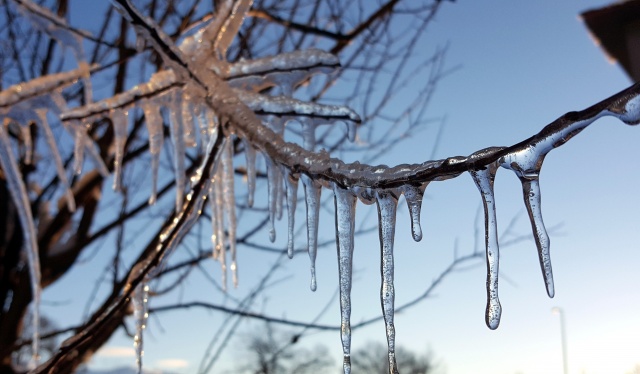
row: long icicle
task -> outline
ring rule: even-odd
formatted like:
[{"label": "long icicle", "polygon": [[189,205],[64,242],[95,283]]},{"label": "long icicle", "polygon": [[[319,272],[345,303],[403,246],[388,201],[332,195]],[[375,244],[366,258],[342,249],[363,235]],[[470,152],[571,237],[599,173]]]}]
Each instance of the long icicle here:
[{"label": "long icicle", "polygon": [[499,262],[499,249],[497,229],[497,223],[493,185],[497,167],[496,163],[492,163],[484,169],[480,170],[471,170],[470,173],[481,194],[483,202],[485,222],[485,238],[487,269],[487,278],[486,282],[487,294],[487,304],[485,316],[486,325],[491,329],[495,329],[499,326],[502,309],[499,299],[498,290]]},{"label": "long icicle", "polygon": [[538,177],[531,179],[521,178],[524,200],[528,213],[532,227],[536,244],[538,251],[539,261],[545,282],[547,293],[549,297],[554,297],[555,293],[551,260],[550,257],[550,240],[544,224],[541,209],[541,196]]},{"label": "long icicle", "polygon": [[148,316],[148,301],[149,287],[146,279],[137,285],[132,296],[132,300],[134,311],[134,317],[136,328],[136,332],[134,338],[134,347],[136,354],[137,373],[142,374],[142,358],[144,354],[143,345],[143,332],[146,327],[146,323]]},{"label": "long icicle", "polygon": [[149,151],[151,155],[152,190],[149,200],[149,204],[155,204],[157,197],[157,185],[159,165],[160,152],[162,148],[164,140],[164,129],[162,117],[159,110],[159,107],[147,99],[144,99],[141,103],[145,118],[145,122],[149,137]]},{"label": "long icicle", "polygon": [[40,262],[36,231],[30,205],[29,197],[11,147],[10,141],[5,129],[4,124],[0,124],[0,165],[4,172],[10,194],[17,210],[24,237],[24,247],[27,253],[30,281],[33,303],[33,325],[32,348],[33,354],[31,364],[32,368],[36,367],[39,360],[39,341],[40,337],[39,332],[40,316],[39,316],[41,292],[41,283]]},{"label": "long icicle", "polygon": [[315,265],[317,253],[317,243],[319,216],[321,189],[320,184],[303,174],[301,178],[302,179],[304,190],[307,216],[306,220],[307,228],[308,250],[310,261],[311,278],[310,289],[314,292],[317,288],[316,273],[316,269]]},{"label": "long icicle", "polygon": [[186,185],[186,178],[185,174],[186,170],[185,163],[185,141],[183,131],[183,126],[181,106],[182,102],[182,96],[179,91],[173,91],[173,97],[172,104],[169,108],[170,114],[171,136],[174,148],[174,153],[173,157],[176,181],[176,195],[175,208],[177,213],[181,209],[184,197],[184,193]]},{"label": "long icicle", "polygon": [[389,373],[398,374],[395,351],[394,303],[395,299],[394,276],[394,253],[393,255],[397,204],[397,197],[391,192],[385,191],[377,192],[377,200],[379,231],[379,236],[381,252],[381,284],[380,293],[382,310],[385,323],[385,327],[388,349],[388,365]]},{"label": "long icicle", "polygon": [[298,178],[292,175],[287,171],[283,170],[283,173],[285,181],[287,198],[288,220],[288,238],[287,253],[289,258],[293,258],[294,248],[294,239],[295,217],[295,213],[297,202]]},{"label": "long icicle", "polygon": [[229,137],[225,143],[225,147],[221,155],[222,187],[222,192],[224,196],[224,210],[226,214],[227,224],[227,235],[231,258],[231,265],[232,279],[234,287],[238,286],[237,266],[236,255],[236,229],[237,227],[235,206],[234,183],[233,152],[233,141]]},{"label": "long icicle", "polygon": [[336,236],[338,257],[339,275],[340,302],[341,320],[341,336],[343,352],[343,373],[348,374],[351,372],[351,326],[350,322],[351,310],[352,263],[354,246],[355,218],[356,196],[347,190],[344,190],[337,186],[334,186],[334,193]]}]

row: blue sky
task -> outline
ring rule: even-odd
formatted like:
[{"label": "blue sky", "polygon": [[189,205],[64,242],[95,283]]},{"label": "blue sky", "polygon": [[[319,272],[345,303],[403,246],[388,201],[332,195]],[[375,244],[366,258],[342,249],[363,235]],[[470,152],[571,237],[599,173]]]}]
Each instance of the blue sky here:
[{"label": "blue sky", "polygon": [[[638,186],[638,130],[611,119],[602,119],[547,157],[541,175],[543,213],[548,227],[557,227],[551,232],[552,257],[556,286],[556,298],[547,298],[532,239],[502,248],[500,290],[503,312],[501,326],[493,332],[484,325],[485,273],[483,261],[477,261],[471,268],[448,276],[431,298],[395,317],[398,343],[417,351],[430,349],[447,374],[480,373],[562,373],[559,318],[551,313],[552,306],[562,307],[566,315],[570,373],[627,373],[640,361],[640,274],[637,270],[640,259],[637,209],[640,199],[635,192]],[[600,49],[594,44],[577,15],[584,10],[605,5],[609,1],[519,1],[447,2],[430,28],[427,48],[448,44],[447,66],[458,68],[441,82],[430,105],[433,116],[446,116],[446,125],[435,157],[465,155],[484,147],[515,144],[566,112],[583,109],[631,85],[619,66],[609,63]],[[460,255],[482,249],[482,222],[476,218],[482,201],[470,177],[463,174],[452,181],[432,183],[427,190],[422,216],[424,239],[418,244],[411,239],[407,209],[401,204],[396,235],[396,305],[415,298],[452,261],[455,247]],[[177,372],[194,372],[205,348],[222,319],[220,314],[191,310],[152,319],[146,340],[145,362],[148,367],[165,367]],[[318,293],[308,291],[308,256],[297,255],[277,277],[282,289],[259,301],[255,309],[299,321],[322,308],[335,289],[337,280],[335,250],[331,245],[318,253]],[[377,233],[356,240],[353,323],[379,315],[379,273]],[[519,217],[513,230],[517,235],[530,234],[519,182],[508,170],[499,171],[496,182],[496,200],[499,226],[504,229],[514,217]],[[429,157],[435,131],[426,131],[409,139],[379,162],[389,164],[424,161]],[[94,360],[95,367],[133,364],[131,339],[120,333]],[[245,294],[259,272],[252,271],[274,261],[273,256],[265,256],[249,250],[238,254],[242,286],[230,296]],[[384,341],[384,327],[381,322],[353,333],[354,350],[371,340]],[[214,302],[224,302],[196,277],[185,285],[180,297],[185,301],[210,292]],[[341,352],[338,332],[313,334],[304,342],[327,344],[337,361]],[[319,322],[336,325],[340,320],[336,301]],[[333,238],[332,217],[326,214],[321,223],[322,239]],[[374,208],[358,205],[358,217],[374,217]],[[62,283],[48,293],[51,301],[69,285]],[[278,225],[279,240],[284,241],[286,222]]]}]

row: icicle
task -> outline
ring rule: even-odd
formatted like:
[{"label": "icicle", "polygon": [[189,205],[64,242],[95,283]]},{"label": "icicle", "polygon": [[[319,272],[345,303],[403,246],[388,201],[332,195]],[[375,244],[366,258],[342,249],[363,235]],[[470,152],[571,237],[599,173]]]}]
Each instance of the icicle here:
[{"label": "icicle", "polygon": [[174,153],[173,157],[176,180],[176,203],[175,201],[176,213],[182,208],[186,183],[185,152],[185,146],[183,130],[182,113],[181,109],[182,97],[179,91],[175,90],[173,93],[173,99],[170,107],[169,108],[170,114],[171,138],[174,148]]},{"label": "icicle", "polygon": [[251,146],[250,142],[245,139],[243,139],[246,161],[247,184],[248,190],[247,204],[249,207],[253,207],[255,191],[256,183],[256,150]]},{"label": "icicle", "polygon": [[277,212],[278,186],[277,179],[281,177],[278,169],[267,156],[267,169],[268,191],[268,199],[269,221],[270,225],[269,230],[269,238],[271,242],[275,242],[276,236],[275,227],[274,225]]},{"label": "icicle", "polygon": [[188,88],[185,88],[184,90],[181,111],[182,109],[182,114],[184,137],[184,142],[187,147],[196,147],[197,145],[195,134],[195,128],[193,115],[191,101],[192,100],[191,96],[188,92]]},{"label": "icicle", "polygon": [[413,239],[417,242],[421,241],[423,236],[420,221],[421,208],[424,192],[428,184],[427,182],[419,187],[411,185],[404,185],[401,189],[407,203],[411,218],[411,228]]},{"label": "icicle", "polygon": [[341,336],[343,351],[343,370],[345,374],[349,374],[351,370],[350,352],[351,346],[351,327],[350,323],[351,309],[352,262],[354,246],[355,217],[356,197],[352,193],[334,185],[335,204],[336,239],[337,243],[339,274],[340,302],[341,318]]},{"label": "icicle", "polygon": [[311,279],[310,290],[315,291],[317,287],[315,262],[317,253],[317,243],[319,216],[321,189],[321,185],[314,180],[303,174],[301,177],[303,184],[305,194],[306,212],[307,216],[306,219],[307,229],[308,249],[311,265]]},{"label": "icicle", "polygon": [[50,150],[55,165],[58,178],[64,187],[68,210],[71,212],[75,212],[76,207],[73,192],[71,191],[70,184],[67,177],[65,168],[57,146],[56,141],[46,116],[46,110],[41,109],[37,111],[40,120],[38,122],[42,128],[44,133],[45,139]]},{"label": "icicle", "polygon": [[134,338],[134,346],[136,353],[136,361],[138,373],[142,373],[142,358],[144,354],[143,345],[143,331],[146,327],[146,323],[148,316],[148,299],[149,287],[146,281],[142,281],[136,288],[132,296],[132,300],[134,311],[134,316],[136,328],[136,332]]},{"label": "icicle", "polygon": [[164,140],[163,121],[158,106],[147,100],[144,100],[141,104],[144,113],[146,125],[149,137],[149,149],[151,156],[152,189],[148,204],[155,204],[157,197],[157,185],[159,164],[160,152],[162,148]]},{"label": "icicle", "polygon": [[538,250],[539,259],[545,282],[547,291],[549,297],[554,297],[555,293],[551,261],[550,256],[550,240],[545,227],[541,211],[541,197],[538,177],[530,180],[525,179],[521,179],[523,191],[523,196],[533,230],[535,240]]},{"label": "icicle", "polygon": [[316,127],[313,121],[302,119],[300,119],[300,123],[302,124],[302,128],[303,148],[307,150],[314,151],[316,143],[315,131]]},{"label": "icicle", "polygon": [[201,141],[201,151],[205,150],[207,142],[209,138],[208,129],[208,125],[203,105],[198,104],[194,106],[194,112],[200,133]]},{"label": "icicle", "polygon": [[496,329],[500,322],[502,308],[499,300],[498,289],[499,263],[499,248],[497,230],[497,224],[494,193],[493,186],[497,165],[494,163],[481,170],[471,170],[470,173],[480,192],[482,197],[485,215],[485,238],[487,269],[487,304],[485,318],[487,326],[491,329]]},{"label": "icicle", "polygon": [[377,192],[377,199],[379,230],[379,235],[381,251],[381,286],[380,293],[382,310],[385,323],[388,348],[388,355],[389,373],[398,374],[397,364],[396,366],[395,347],[394,306],[395,295],[394,282],[394,254],[393,256],[397,203],[397,197],[391,192],[386,191],[384,192]]},{"label": "icicle", "polygon": [[128,110],[112,110],[110,116],[110,118],[113,126],[114,132],[115,158],[114,156],[114,174],[113,189],[117,191],[121,191],[122,185],[122,171],[124,154],[124,150],[127,138],[128,116]]},{"label": "icicle", "polygon": [[554,140],[552,136],[537,146],[533,145],[517,152],[508,154],[502,157],[499,161],[502,166],[515,172],[522,184],[524,201],[528,212],[537,248],[541,268],[547,292],[550,297],[554,297],[555,293],[550,255],[550,241],[546,231],[542,217],[541,208],[541,201],[539,183],[539,175],[544,158],[550,149],[548,143]]},{"label": "icicle", "polygon": [[40,330],[39,326],[40,316],[39,316],[41,292],[41,279],[39,254],[36,231],[32,215],[29,197],[11,147],[10,141],[5,129],[5,124],[0,124],[0,165],[4,173],[7,182],[7,186],[17,211],[23,233],[23,240],[24,248],[27,253],[28,262],[33,304],[32,315],[33,313],[33,325],[32,348],[33,353],[31,366],[35,368],[39,360],[39,346]]},{"label": "icicle", "polygon": [[224,148],[221,154],[222,187],[224,198],[224,210],[226,214],[227,222],[227,236],[230,250],[231,260],[231,266],[232,278],[234,287],[238,286],[236,254],[236,218],[234,188],[233,148],[233,141],[229,137],[225,142]]},{"label": "icicle", "polygon": [[221,167],[214,177],[212,182],[210,194],[210,201],[212,212],[212,217],[213,233],[212,240],[215,236],[215,240],[212,243],[214,247],[214,257],[220,262],[222,275],[221,277],[222,287],[225,292],[227,288],[227,276],[226,253],[224,242],[224,216],[223,212],[224,204],[223,202],[222,173]]},{"label": "icicle", "polygon": [[289,258],[293,258],[294,246],[294,235],[295,217],[295,213],[297,202],[298,178],[294,176],[287,171],[283,171],[286,188],[287,199],[288,217],[288,247],[287,253]]}]

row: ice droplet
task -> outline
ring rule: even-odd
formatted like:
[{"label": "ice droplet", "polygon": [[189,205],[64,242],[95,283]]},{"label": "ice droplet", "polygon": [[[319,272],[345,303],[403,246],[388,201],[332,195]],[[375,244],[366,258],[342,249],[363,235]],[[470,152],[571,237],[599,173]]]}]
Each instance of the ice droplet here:
[{"label": "ice droplet", "polygon": [[487,304],[485,316],[486,325],[491,329],[495,329],[499,326],[502,309],[499,299],[498,288],[499,264],[499,250],[494,192],[493,187],[497,165],[493,163],[481,170],[471,170],[470,173],[481,194],[483,202],[485,221],[485,239],[487,270]]},{"label": "ice droplet", "polygon": [[316,181],[303,174],[301,177],[303,184],[305,195],[306,211],[307,215],[306,219],[307,227],[308,251],[310,259],[311,279],[310,290],[315,291],[317,287],[315,262],[317,254],[317,243],[319,216],[321,189],[321,185]]},{"label": "ice droplet", "polygon": [[395,353],[395,337],[394,314],[395,289],[394,286],[394,243],[397,203],[397,198],[391,191],[377,191],[377,198],[378,217],[379,227],[379,236],[381,252],[381,287],[380,292],[382,311],[385,323],[385,329],[388,347],[388,364],[389,373],[398,374]]},{"label": "ice droplet", "polygon": [[343,352],[343,370],[345,374],[351,372],[351,362],[350,358],[351,342],[351,326],[350,322],[351,310],[352,263],[354,244],[355,218],[356,196],[350,192],[334,185],[334,193],[336,236],[338,257],[339,275],[340,302],[341,320],[341,336]]}]

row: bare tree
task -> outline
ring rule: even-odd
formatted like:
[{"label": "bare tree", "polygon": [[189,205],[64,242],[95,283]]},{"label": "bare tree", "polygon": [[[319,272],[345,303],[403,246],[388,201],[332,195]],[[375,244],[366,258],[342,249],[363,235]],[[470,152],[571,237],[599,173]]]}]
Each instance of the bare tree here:
[{"label": "bare tree", "polygon": [[[356,372],[369,373],[384,374],[389,372],[389,362],[387,359],[387,347],[380,343],[370,342],[363,347],[353,352],[352,359],[353,370]],[[407,349],[402,346],[398,346],[395,351],[398,362],[397,369],[399,372],[411,374],[430,374],[434,373],[437,367],[430,352],[420,354]]]},{"label": "bare tree", "polygon": [[[140,363],[147,313],[197,306],[220,310],[228,314],[321,329],[334,329],[309,322],[297,323],[250,311],[255,298],[269,286],[280,260],[293,253],[294,215],[299,181],[303,183],[308,251],[312,264],[312,290],[315,286],[314,264],[318,243],[318,217],[323,189],[333,191],[339,271],[339,292],[344,372],[350,372],[352,255],[355,236],[356,201],[377,205],[381,254],[381,301],[388,342],[387,353],[389,372],[397,372],[394,323],[393,246],[398,198],[404,195],[411,215],[414,240],[421,240],[420,211],[423,193],[428,183],[471,173],[484,203],[487,268],[487,326],[497,329],[502,311],[498,297],[498,243],[492,182],[499,167],[512,170],[520,180],[549,297],[554,293],[547,231],[542,220],[538,176],[546,154],[569,140],[602,115],[611,115],[630,125],[640,123],[640,86],[635,85],[584,110],[567,113],[531,137],[510,147],[490,147],[468,155],[393,167],[367,164],[405,132],[425,123],[424,109],[442,72],[442,50],[423,60],[414,71],[408,68],[423,32],[442,4],[389,1],[374,5],[364,1],[220,1],[206,10],[200,1],[170,2],[118,0],[105,10],[104,23],[89,33],[66,23],[67,3],[59,0],[51,11],[28,0],[5,0],[3,31],[7,44],[2,67],[4,91],[0,92],[0,159],[4,177],[1,245],[0,298],[5,306],[0,315],[2,370],[17,371],[11,354],[30,342],[34,352],[34,372],[71,372],[93,355],[122,324],[132,304],[136,322],[135,342]],[[37,367],[40,288],[50,285],[70,270],[82,253],[113,232],[113,259],[105,268],[111,291],[48,359]],[[214,257],[237,282],[236,245],[252,246],[275,253],[277,260],[248,296],[230,308],[203,302],[148,309],[147,299],[176,289],[203,260]],[[289,212],[289,244],[286,250],[256,244],[250,239],[263,228],[275,240],[274,220],[283,215],[285,201]],[[414,74],[426,72],[426,85],[398,115],[388,107],[392,97]],[[188,252],[197,241],[190,234],[195,227],[203,227],[202,213],[208,214],[213,227],[212,248]],[[33,341],[17,340],[28,304],[33,303]],[[256,178],[267,179],[267,209],[253,209]],[[262,215],[258,224],[237,235],[238,211]],[[107,179],[120,194],[119,209],[101,206]],[[141,235],[147,244],[126,255],[126,236]],[[349,155],[348,139],[354,140],[357,126],[366,151]],[[109,80],[109,93],[95,101],[92,88],[101,79]],[[60,59],[62,46],[76,56],[77,68],[70,70]],[[151,185],[128,169],[151,164]],[[63,129],[51,129],[49,117],[60,120],[73,139],[57,140]],[[189,256],[169,265],[166,258],[181,244]],[[234,174],[246,176],[249,193],[235,192]],[[152,189],[150,201],[163,205],[162,213],[149,208],[143,187]],[[127,233],[134,219],[145,224],[145,233]],[[387,123],[386,131],[374,132],[362,123]],[[255,153],[263,155],[267,170],[256,170]],[[380,95],[374,88],[380,78],[391,82]],[[161,163],[160,154],[171,147],[169,165]],[[239,168],[234,156],[244,153],[247,161]],[[138,38],[135,47],[129,45],[131,28]],[[161,199],[175,186],[175,199]],[[85,154],[95,163],[93,169],[83,163]],[[341,150],[345,160],[329,157]],[[225,290],[227,279],[213,284]],[[356,81],[346,89],[339,81]],[[92,47],[85,59],[84,42]],[[237,318],[226,336],[234,334]],[[299,122],[285,131],[286,122]],[[346,131],[334,125],[345,121]],[[159,167],[170,172],[158,176]],[[46,149],[53,157],[41,158]],[[337,54],[344,68],[339,71]],[[215,362],[219,349],[208,362]]]}]

